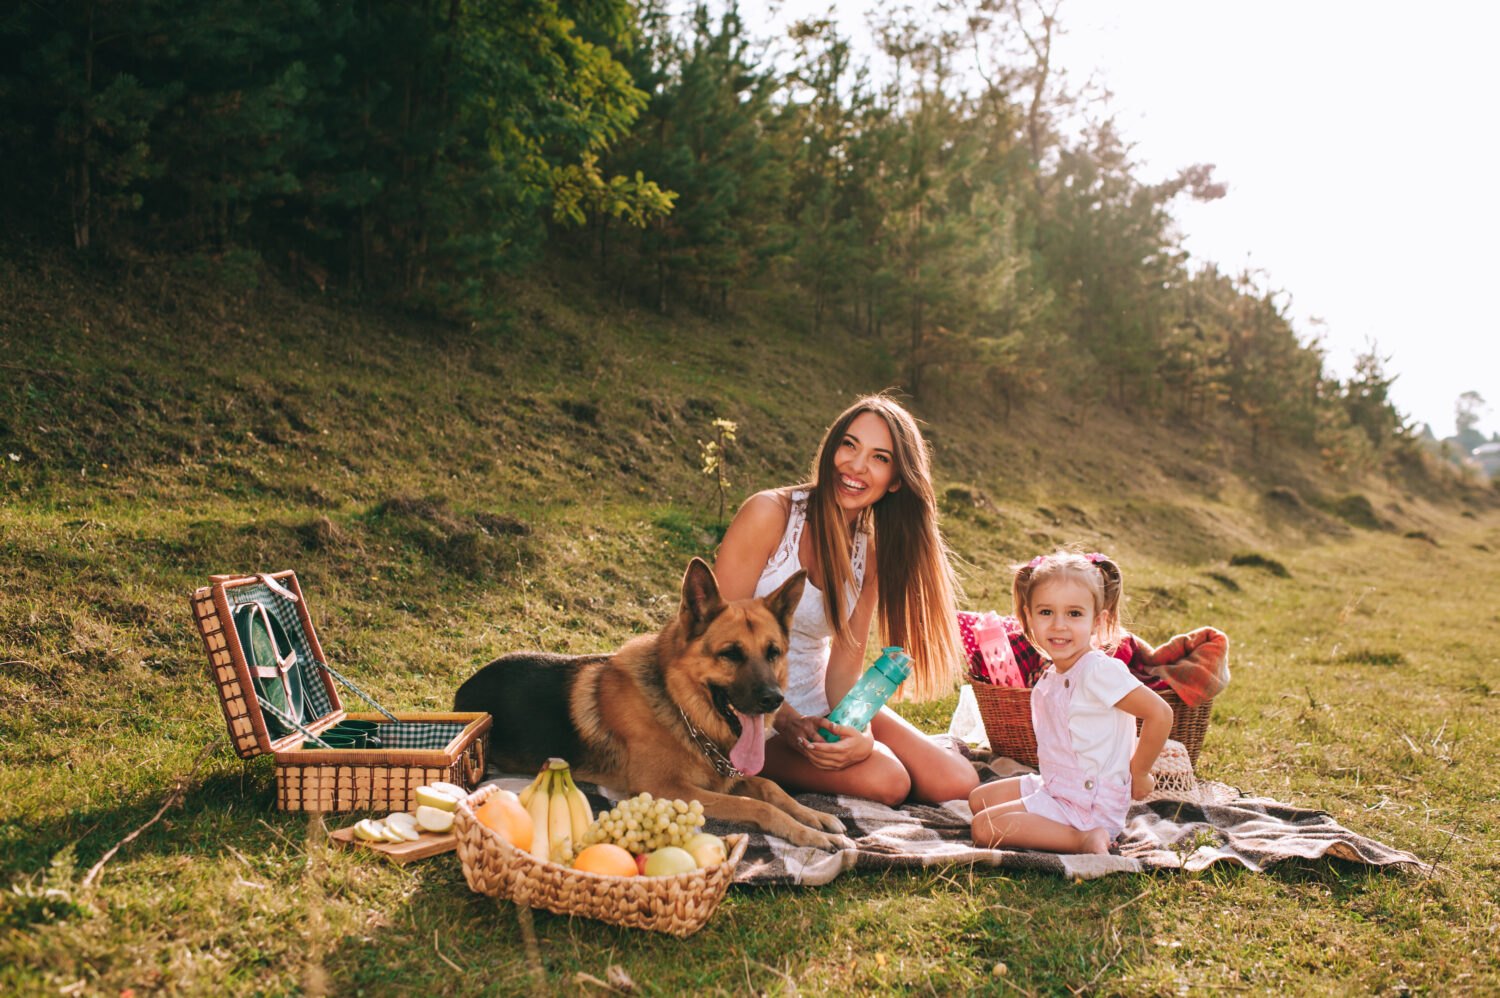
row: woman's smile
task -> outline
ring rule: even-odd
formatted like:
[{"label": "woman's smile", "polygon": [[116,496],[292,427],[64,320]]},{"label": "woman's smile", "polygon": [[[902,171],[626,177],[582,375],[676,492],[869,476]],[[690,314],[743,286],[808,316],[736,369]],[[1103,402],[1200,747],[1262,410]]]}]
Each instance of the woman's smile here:
[{"label": "woman's smile", "polygon": [[891,433],[883,418],[874,412],[863,412],[851,422],[835,454],[834,465],[838,473],[836,492],[840,506],[848,516],[853,517],[900,485],[895,476]]}]

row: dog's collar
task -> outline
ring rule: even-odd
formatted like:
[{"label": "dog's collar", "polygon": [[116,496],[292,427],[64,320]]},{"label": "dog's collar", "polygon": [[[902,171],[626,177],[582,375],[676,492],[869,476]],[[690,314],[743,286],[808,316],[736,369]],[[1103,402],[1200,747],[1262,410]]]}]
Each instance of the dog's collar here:
[{"label": "dog's collar", "polygon": [[707,757],[717,772],[722,776],[729,778],[743,778],[745,774],[736,767],[715,742],[697,727],[693,723],[678,704],[678,710],[690,736]]}]

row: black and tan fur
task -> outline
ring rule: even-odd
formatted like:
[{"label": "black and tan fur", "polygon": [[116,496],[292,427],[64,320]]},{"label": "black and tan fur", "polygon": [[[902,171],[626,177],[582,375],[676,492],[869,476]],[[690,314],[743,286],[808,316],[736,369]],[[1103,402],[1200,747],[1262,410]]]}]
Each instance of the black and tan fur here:
[{"label": "black and tan fur", "polygon": [[799,572],[768,597],[725,603],[708,564],[695,557],[684,575],[680,612],[656,635],[634,638],[613,654],[567,656],[516,652],[489,663],[468,679],[455,694],[454,710],[490,712],[494,717],[488,758],[493,768],[516,773],[535,772],[550,756],[565,758],[578,776],[632,794],[648,791],[658,797],[701,800],[708,816],[753,826],[796,844],[834,850],[848,845],[839,819],[800,804],[770,779],[724,773],[691,734],[683,715],[727,758],[743,729],[733,713],[771,715],[781,705],[787,678],[787,629],[804,587],[805,573]]}]

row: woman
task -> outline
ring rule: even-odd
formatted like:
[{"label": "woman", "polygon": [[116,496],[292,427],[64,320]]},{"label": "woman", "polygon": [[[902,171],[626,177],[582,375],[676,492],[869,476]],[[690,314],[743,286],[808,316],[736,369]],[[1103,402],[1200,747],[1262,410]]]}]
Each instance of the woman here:
[{"label": "woman", "polygon": [[[793,618],[788,653],[789,681],[786,701],[778,711],[761,773],[791,789],[847,794],[896,805],[909,798],[932,803],[965,798],[978,782],[974,768],[963,756],[936,743],[889,708],[882,708],[864,733],[822,718],[861,676],[871,621],[878,616],[883,643],[902,646],[914,660],[914,673],[904,686],[919,699],[950,693],[964,654],[956,628],[953,578],[938,527],[926,445],[911,415],[889,397],[869,396],[859,399],[827,429],[808,483],[759,493],[746,500],[726,532],[713,570],[725,600],[768,594],[799,568],[807,569],[807,584]],[[819,727],[841,736],[834,743],[822,740]]]}]

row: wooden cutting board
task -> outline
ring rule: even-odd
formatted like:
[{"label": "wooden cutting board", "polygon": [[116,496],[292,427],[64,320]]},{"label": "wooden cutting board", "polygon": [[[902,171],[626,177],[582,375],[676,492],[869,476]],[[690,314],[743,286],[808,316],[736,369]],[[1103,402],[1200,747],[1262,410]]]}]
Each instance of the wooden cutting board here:
[{"label": "wooden cutting board", "polygon": [[395,862],[402,864],[456,850],[456,835],[452,830],[444,833],[423,832],[418,839],[399,843],[365,841],[355,837],[353,824],[330,832],[330,837],[340,843],[364,846],[384,854]]}]

